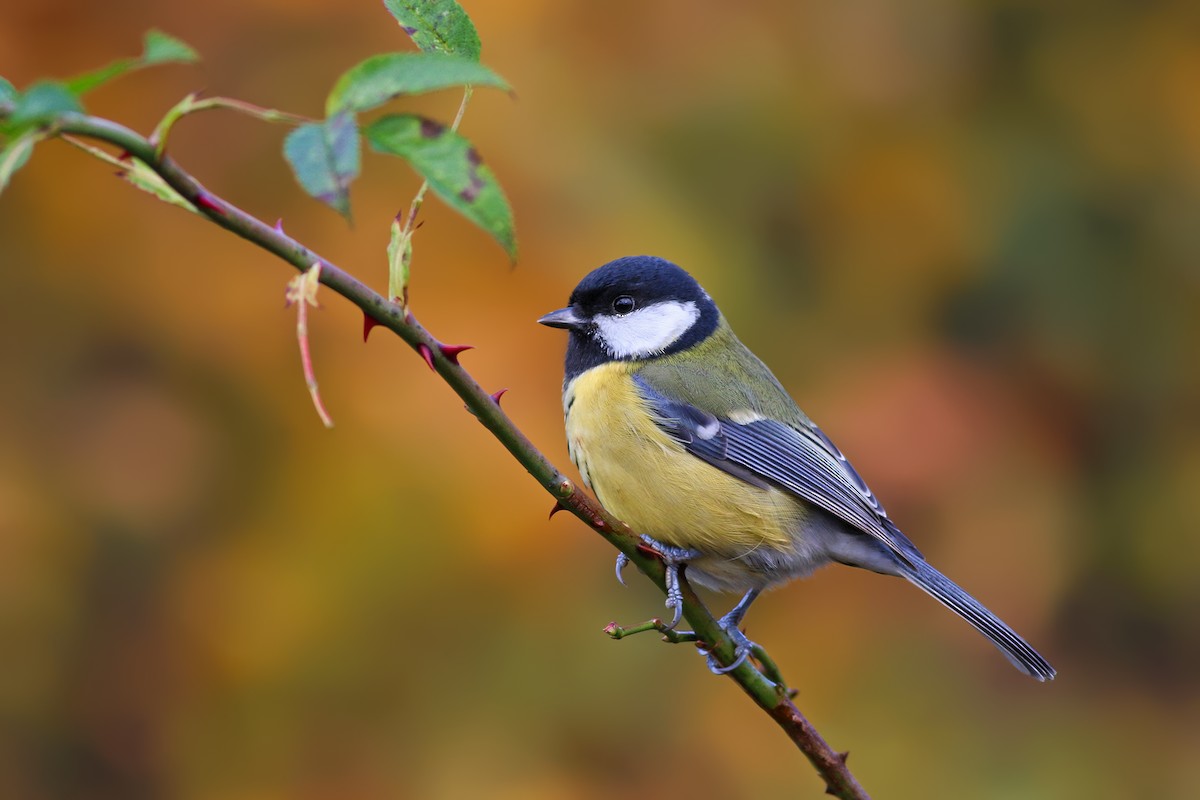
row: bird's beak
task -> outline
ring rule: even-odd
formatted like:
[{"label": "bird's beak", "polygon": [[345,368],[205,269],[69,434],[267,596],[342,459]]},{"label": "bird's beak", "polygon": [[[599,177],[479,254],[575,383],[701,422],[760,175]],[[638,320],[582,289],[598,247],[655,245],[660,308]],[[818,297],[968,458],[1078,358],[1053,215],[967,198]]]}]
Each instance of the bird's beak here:
[{"label": "bird's beak", "polygon": [[573,305],[565,308],[557,310],[545,315],[537,320],[540,323],[549,327],[567,329],[575,329],[584,325],[587,320],[578,315]]}]

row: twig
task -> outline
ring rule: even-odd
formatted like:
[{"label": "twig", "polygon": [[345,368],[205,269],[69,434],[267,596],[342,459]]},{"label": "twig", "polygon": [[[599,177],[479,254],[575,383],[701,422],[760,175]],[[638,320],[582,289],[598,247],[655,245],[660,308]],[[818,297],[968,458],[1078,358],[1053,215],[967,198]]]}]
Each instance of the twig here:
[{"label": "twig", "polygon": [[185,116],[202,111],[222,109],[238,112],[267,122],[296,125],[316,121],[311,118],[274,109],[270,109],[236,99],[217,96],[199,99],[199,93],[191,93],[186,96],[166,113],[148,139],[155,144],[156,153],[161,157],[165,152],[170,131],[177,122]]},{"label": "twig", "polygon": [[[391,237],[388,249],[389,270],[388,294],[390,299],[399,304],[401,308],[407,308],[409,269],[412,257],[412,241],[416,226],[416,220],[430,186],[428,180],[423,180],[413,198],[407,214],[398,213],[392,225]],[[472,87],[467,85],[455,117],[450,127],[455,132],[461,123],[473,92]]]},{"label": "twig", "polygon": [[334,424],[321,399],[310,353],[307,323],[307,307],[318,307],[316,296],[320,276],[321,264],[316,262],[311,268],[289,281],[285,295],[287,304],[297,304],[297,337],[305,382],[314,406],[325,428],[332,428]]},{"label": "twig", "polygon": [[[412,235],[417,215],[423,203],[424,198],[429,188],[429,181],[423,181],[413,199],[403,225],[403,235]],[[464,88],[464,93],[455,117],[451,123],[450,130],[457,131],[465,114],[466,109],[472,96],[473,88],[469,85]]]},{"label": "twig", "polygon": [[700,638],[692,631],[678,631],[672,628],[658,617],[632,627],[626,628],[614,622],[609,623],[602,631],[616,641],[639,633],[657,631],[662,635],[663,641],[674,644],[683,643],[700,643]]}]

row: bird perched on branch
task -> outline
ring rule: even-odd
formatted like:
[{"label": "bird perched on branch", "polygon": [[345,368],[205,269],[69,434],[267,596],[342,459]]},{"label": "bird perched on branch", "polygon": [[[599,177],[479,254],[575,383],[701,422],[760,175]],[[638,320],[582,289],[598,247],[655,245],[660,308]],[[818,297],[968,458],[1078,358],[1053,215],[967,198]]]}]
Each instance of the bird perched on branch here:
[{"label": "bird perched on branch", "polygon": [[750,605],[764,589],[806,575],[825,564],[840,563],[906,579],[954,611],[987,637],[1020,671],[1040,681],[1054,678],[1056,670],[1012,629],[932,566],[890,519],[882,505],[833,442],[797,406],[766,366],[738,340],[710,297],[685,270],[661,258],[638,256],[619,259],[590,272],[574,289],[567,307],[541,317],[540,324],[569,330],[563,396],[569,452],[583,478],[605,508],[631,526],[662,556],[667,567],[668,603],[680,618],[679,567],[686,564],[688,578],[713,590],[744,593],[741,601],[719,622],[739,646],[737,660],[726,668],[709,661],[715,672],[732,670],[744,660],[753,645],[738,628]]}]

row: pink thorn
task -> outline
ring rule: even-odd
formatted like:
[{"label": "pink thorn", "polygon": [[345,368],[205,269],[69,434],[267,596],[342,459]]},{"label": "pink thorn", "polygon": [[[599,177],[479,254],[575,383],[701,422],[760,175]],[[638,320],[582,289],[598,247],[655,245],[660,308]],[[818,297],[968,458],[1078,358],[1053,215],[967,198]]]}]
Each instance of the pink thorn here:
[{"label": "pink thorn", "polygon": [[201,208],[209,210],[221,216],[226,216],[226,212],[206,193],[201,192],[196,198],[195,204]]},{"label": "pink thorn", "polygon": [[278,218],[276,224],[275,222],[274,228],[278,233],[282,235],[286,235],[284,230],[282,218]]},{"label": "pink thorn", "polygon": [[428,346],[421,342],[418,347],[418,351],[431,370],[435,370],[432,352]]},{"label": "pink thorn", "polygon": [[365,312],[363,312],[363,316],[364,320],[363,325],[363,339],[364,343],[367,342],[370,333],[373,328],[382,324],[377,320]]},{"label": "pink thorn", "polygon": [[637,549],[642,552],[660,558],[664,555],[654,548],[644,542],[639,541],[637,545]]},{"label": "pink thorn", "polygon": [[459,354],[468,350],[474,349],[473,345],[448,345],[440,344],[439,349],[443,355],[453,364],[458,365],[458,358]]},{"label": "pink thorn", "polygon": [[556,502],[554,506],[551,510],[548,516],[548,519],[552,519],[554,515],[562,511],[568,510],[560,502]]},{"label": "pink thorn", "polygon": [[499,407],[501,398],[508,390],[507,386],[491,394],[490,396],[494,403],[496,403]]}]

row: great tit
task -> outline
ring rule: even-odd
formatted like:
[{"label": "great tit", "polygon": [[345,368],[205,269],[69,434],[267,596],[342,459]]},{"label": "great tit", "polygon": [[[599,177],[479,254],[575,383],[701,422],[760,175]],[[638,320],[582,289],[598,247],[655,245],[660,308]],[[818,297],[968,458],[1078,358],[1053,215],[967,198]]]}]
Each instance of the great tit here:
[{"label": "great tit", "polygon": [[664,556],[668,569],[668,604],[680,604],[670,585],[684,563],[688,579],[711,589],[746,594],[720,622],[738,644],[738,659],[727,670],[741,663],[752,644],[738,628],[749,606],[762,590],[808,574],[827,563],[838,563],[905,578],[955,612],[988,638],[1020,671],[1042,682],[1057,674],[1047,661],[999,618],[930,565],[898,527],[840,450],[799,408],[763,362],[739,341],[711,298],[687,272],[661,257],[637,256],[615,260],[586,275],[571,294],[568,306],[539,318],[540,324],[568,330],[563,399],[569,453],[584,481],[607,510],[630,525]]}]

